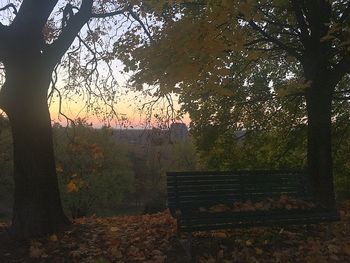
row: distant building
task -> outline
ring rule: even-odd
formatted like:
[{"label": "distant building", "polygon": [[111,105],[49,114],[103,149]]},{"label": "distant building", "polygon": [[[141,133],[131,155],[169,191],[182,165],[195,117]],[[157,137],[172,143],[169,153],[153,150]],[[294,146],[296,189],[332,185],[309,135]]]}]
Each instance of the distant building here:
[{"label": "distant building", "polygon": [[155,129],[157,128],[140,130],[136,129],[116,130],[113,131],[113,136],[117,141],[129,144],[142,146],[149,145],[159,145],[173,143],[186,140],[188,137],[188,130],[186,125],[182,123],[174,123],[170,125],[170,130]]}]

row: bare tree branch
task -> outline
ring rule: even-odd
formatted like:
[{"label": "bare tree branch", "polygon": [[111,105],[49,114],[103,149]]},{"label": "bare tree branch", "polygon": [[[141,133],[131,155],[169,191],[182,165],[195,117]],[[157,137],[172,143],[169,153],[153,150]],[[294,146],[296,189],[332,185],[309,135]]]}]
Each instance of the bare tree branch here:
[{"label": "bare tree branch", "polygon": [[264,37],[261,38],[258,38],[253,40],[249,42],[244,44],[246,47],[253,46],[260,43],[265,43],[269,40]]},{"label": "bare tree branch", "polygon": [[73,10],[74,7],[70,4],[67,4],[63,10],[62,21],[62,30],[67,26],[67,22],[71,16],[72,17],[74,15]]},{"label": "bare tree branch", "polygon": [[[56,41],[55,41],[47,48],[47,52],[53,64],[52,66],[58,63],[78,34],[83,26],[92,18],[104,18],[114,16],[125,13],[128,9],[117,10],[113,12],[105,13],[98,14],[92,13],[93,0],[83,0],[80,8],[73,7],[72,5],[68,4],[65,8],[66,11],[63,19],[62,32]],[[79,10],[74,15],[73,9]]]},{"label": "bare tree branch", "polygon": [[93,68],[91,72],[87,76],[87,78],[89,78],[93,72],[97,70],[97,66],[98,62],[96,54],[97,53],[96,48],[94,51],[78,34],[77,36],[79,40],[88,50],[92,55],[93,56],[92,59],[87,62],[86,66],[90,65],[88,64],[93,64]]},{"label": "bare tree branch", "polygon": [[[50,66],[55,66],[60,60],[72,43],[83,26],[87,23],[91,16],[91,12],[93,3],[93,0],[83,0],[81,6],[79,10],[76,14],[72,14],[66,22],[66,24],[57,40],[55,40],[52,44],[48,45],[47,49],[45,51],[49,57],[51,61],[52,65]],[[67,7],[67,11],[68,9],[71,7]]]},{"label": "bare tree branch", "polygon": [[129,10],[130,15],[140,24],[148,38],[151,40],[149,41],[153,41],[153,39],[150,33],[143,22],[139,17],[132,9],[132,7],[129,7],[128,12]]},{"label": "bare tree branch", "polygon": [[11,4],[8,4],[5,6],[1,8],[0,7],[0,11],[3,11],[8,9],[11,8],[13,9],[13,14],[17,15],[18,12],[16,7],[13,3],[9,3]]},{"label": "bare tree branch", "polygon": [[266,32],[253,21],[250,21],[248,22],[250,26],[264,37],[270,42],[274,44],[280,48],[285,51],[290,55],[300,60],[301,59],[301,55],[293,48],[288,46],[276,38],[273,37]]},{"label": "bare tree branch", "polygon": [[59,99],[59,106],[58,113],[64,117],[66,119],[67,127],[69,126],[69,122],[74,125],[75,125],[75,124],[74,120],[68,117],[62,110],[62,96],[60,91],[55,87],[53,87],[54,91],[56,91],[58,95]]},{"label": "bare tree branch", "polygon": [[331,76],[329,80],[331,85],[335,86],[343,77],[346,73],[350,73],[350,55],[346,55],[337,65],[335,65],[331,72]]},{"label": "bare tree branch", "polygon": [[333,97],[333,100],[342,101],[350,101],[350,96],[336,97],[337,96]]},{"label": "bare tree branch", "polygon": [[350,13],[350,2],[348,2],[347,6],[344,11],[341,15],[339,19],[339,23],[342,23],[349,17]]},{"label": "bare tree branch", "polygon": [[104,13],[93,13],[91,14],[91,18],[106,18],[114,16],[124,14],[127,10],[128,12],[129,8],[124,8],[126,9],[117,10],[112,12]]},{"label": "bare tree branch", "polygon": [[301,32],[301,41],[306,48],[308,46],[309,38],[309,34],[307,25],[305,19],[302,9],[298,0],[292,0],[292,5],[297,22]]},{"label": "bare tree branch", "polygon": [[342,90],[333,92],[334,94],[338,94],[349,93],[350,91],[350,89],[345,89],[347,90]]},{"label": "bare tree branch", "polygon": [[18,34],[19,32],[24,33],[24,37],[30,36],[34,41],[38,34],[42,35],[42,30],[46,23],[52,11],[57,4],[58,0],[23,0],[19,10],[12,23],[10,27],[16,29]]}]

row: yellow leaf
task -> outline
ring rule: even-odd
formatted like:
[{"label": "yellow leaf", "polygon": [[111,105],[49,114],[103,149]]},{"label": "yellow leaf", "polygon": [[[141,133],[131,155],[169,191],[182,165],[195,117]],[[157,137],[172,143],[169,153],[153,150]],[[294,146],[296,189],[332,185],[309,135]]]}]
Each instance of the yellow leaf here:
[{"label": "yellow leaf", "polygon": [[259,248],[255,248],[255,251],[257,255],[261,255],[263,252],[263,250]]},{"label": "yellow leaf", "polygon": [[56,168],[56,172],[59,173],[63,172],[63,169],[61,165],[57,165]]},{"label": "yellow leaf", "polygon": [[112,232],[116,232],[120,229],[117,227],[111,227],[110,230]]},{"label": "yellow leaf", "polygon": [[215,232],[211,234],[213,235],[212,236],[216,238],[220,238],[224,239],[228,237],[228,235],[224,232]]},{"label": "yellow leaf", "polygon": [[58,239],[57,235],[54,234],[50,236],[49,239],[49,240],[53,242],[57,242],[58,240]]},{"label": "yellow leaf", "polygon": [[246,246],[251,246],[252,244],[253,243],[249,240],[248,240],[245,242]]}]

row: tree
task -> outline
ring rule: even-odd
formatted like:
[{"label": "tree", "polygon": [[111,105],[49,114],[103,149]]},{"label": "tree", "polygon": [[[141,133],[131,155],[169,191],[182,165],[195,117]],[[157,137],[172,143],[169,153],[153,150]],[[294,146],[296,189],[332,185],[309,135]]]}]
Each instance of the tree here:
[{"label": "tree", "polygon": [[[246,84],[229,86],[225,89],[235,95],[227,96],[217,95],[216,91],[203,93],[199,93],[194,89],[182,90],[181,97],[182,109],[191,115],[191,132],[194,139],[200,156],[201,166],[205,169],[225,170],[248,169],[270,169],[275,168],[288,169],[299,169],[304,167],[306,162],[306,150],[304,142],[306,140],[305,107],[302,98],[295,96],[284,96],[285,86],[284,76],[289,72],[290,68],[280,64],[279,68],[274,71],[273,77],[270,73],[278,62],[272,59],[263,63],[254,63],[244,74]],[[274,87],[279,87],[276,92],[270,90]]]},{"label": "tree", "polygon": [[[18,237],[36,236],[56,231],[70,222],[63,212],[59,194],[55,164],[50,117],[48,107],[48,98],[55,91],[62,98],[60,90],[56,87],[57,69],[60,64],[67,69],[68,74],[64,91],[74,90],[79,96],[80,88],[84,88],[89,96],[86,97],[87,104],[91,106],[93,96],[109,105],[115,99],[115,80],[108,75],[103,81],[99,80],[97,74],[100,69],[97,63],[102,60],[110,67],[110,53],[101,42],[104,38],[108,44],[113,35],[112,25],[102,19],[115,17],[128,13],[137,20],[137,16],[133,11],[133,7],[126,1],[95,1],[91,0],[73,1],[43,0],[27,0],[19,1],[15,0],[5,3],[1,0],[0,47],[0,60],[4,74],[4,82],[0,92],[0,108],[4,110],[9,118],[12,130],[14,159],[14,172],[15,192],[12,225],[12,231]],[[119,19],[115,19],[111,22],[115,29]],[[65,53],[72,46],[71,51],[64,57]],[[106,32],[112,32],[109,37]],[[100,35],[106,35],[101,40]],[[85,48],[85,53],[80,50]],[[85,64],[80,64],[85,60]]]},{"label": "tree", "polygon": [[[338,83],[350,72],[350,62],[348,24],[350,16],[350,1],[309,0],[305,1],[294,0],[230,1],[210,1],[183,1],[178,4],[170,5],[164,0],[153,13],[162,23],[156,23],[150,31],[154,32],[151,43],[147,45],[126,46],[118,43],[119,50],[128,50],[133,54],[126,64],[126,70],[135,70],[133,82],[159,85],[159,94],[170,92],[183,92],[192,89],[204,94],[239,97],[239,93],[232,93],[225,88],[229,87],[250,86],[249,77],[245,76],[245,72],[250,66],[263,61],[274,63],[275,67],[271,66],[270,77],[278,67],[290,66],[289,73],[276,83],[268,83],[268,94],[275,95],[281,86],[275,85],[289,82],[283,93],[289,96],[302,96],[305,102],[308,125],[307,132],[307,165],[315,194],[320,203],[330,207],[334,207],[333,170],[331,145],[332,103],[334,96],[346,95],[350,92]],[[253,94],[265,94],[258,90],[252,90]],[[250,100],[250,95],[242,98],[246,101]],[[129,65],[138,65],[137,69]],[[242,62],[237,63],[235,59]]]},{"label": "tree", "polygon": [[6,219],[8,219],[10,215],[11,204],[13,203],[13,199],[11,195],[13,191],[13,187],[12,168],[12,162],[11,133],[8,119],[6,118],[0,113],[0,217],[5,216]]}]

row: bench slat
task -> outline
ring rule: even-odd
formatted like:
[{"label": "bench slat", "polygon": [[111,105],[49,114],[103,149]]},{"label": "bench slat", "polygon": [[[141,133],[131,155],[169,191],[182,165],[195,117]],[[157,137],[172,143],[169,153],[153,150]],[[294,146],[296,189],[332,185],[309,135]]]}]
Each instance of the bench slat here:
[{"label": "bench slat", "polygon": [[[181,195],[200,192],[206,193],[204,192],[213,192],[230,191],[232,192],[239,191],[243,188],[238,185],[204,185],[206,186],[186,187],[169,187],[168,189],[168,193],[172,194],[173,193],[178,193]],[[248,191],[251,190],[258,190],[262,191],[267,192],[270,190],[280,190],[282,191],[286,189],[290,189],[303,190],[303,188],[297,185],[280,185],[280,186],[273,184],[268,184],[264,185],[250,185],[244,186],[244,190]]]},{"label": "bench slat", "polygon": [[184,189],[189,188],[191,189],[204,187],[202,188],[212,188],[225,186],[228,188],[241,188],[252,187],[256,188],[277,187],[282,187],[291,186],[304,188],[302,186],[309,187],[304,185],[306,184],[302,182],[281,182],[283,181],[277,182],[270,182],[266,181],[262,182],[256,182],[228,181],[212,181],[214,182],[206,181],[200,181],[196,182],[180,182],[168,184],[167,187],[169,190],[174,189]]},{"label": "bench slat", "polygon": [[168,206],[174,216],[176,210],[180,209],[182,212],[181,216],[177,218],[179,231],[184,231],[188,232],[200,230],[209,230],[229,228],[279,224],[312,223],[338,220],[339,217],[336,211],[329,212],[315,209],[273,210],[263,211],[259,210],[251,212],[226,212],[220,213],[212,212],[200,212],[199,207],[209,207],[216,204],[225,204],[232,206],[234,202],[250,200],[254,202],[264,200],[268,198],[278,199],[282,193],[292,197],[308,201],[312,200],[309,179],[305,173],[300,171],[266,170],[258,170],[256,171],[241,171],[219,172],[215,171],[195,172],[171,172],[167,173]]},{"label": "bench slat", "polygon": [[175,172],[167,172],[167,176],[175,176],[179,177],[186,176],[215,175],[215,176],[224,175],[238,174],[239,175],[243,174],[254,175],[260,175],[265,174],[269,175],[280,174],[297,174],[295,175],[306,174],[302,171],[298,170],[239,170],[235,171],[195,171]]},{"label": "bench slat", "polygon": [[192,226],[180,225],[180,230],[183,232],[204,231],[211,230],[227,229],[242,228],[251,227],[268,226],[272,226],[274,227],[279,226],[283,226],[291,224],[295,225],[296,224],[313,224],[325,222],[329,222],[338,221],[339,217],[335,215],[326,214],[322,215],[309,216],[302,218],[303,217],[297,218],[283,218],[285,219],[267,218],[258,220],[250,221],[231,221],[222,223],[218,222],[215,222],[211,224],[199,225]]},{"label": "bench slat", "polygon": [[262,175],[258,176],[242,175],[228,175],[224,176],[198,176],[198,178],[192,176],[178,177],[167,177],[168,184],[175,181],[180,182],[190,182],[211,181],[246,181],[250,182],[255,181],[253,182],[275,181],[294,181],[299,179],[303,179],[302,177],[293,175]]}]

